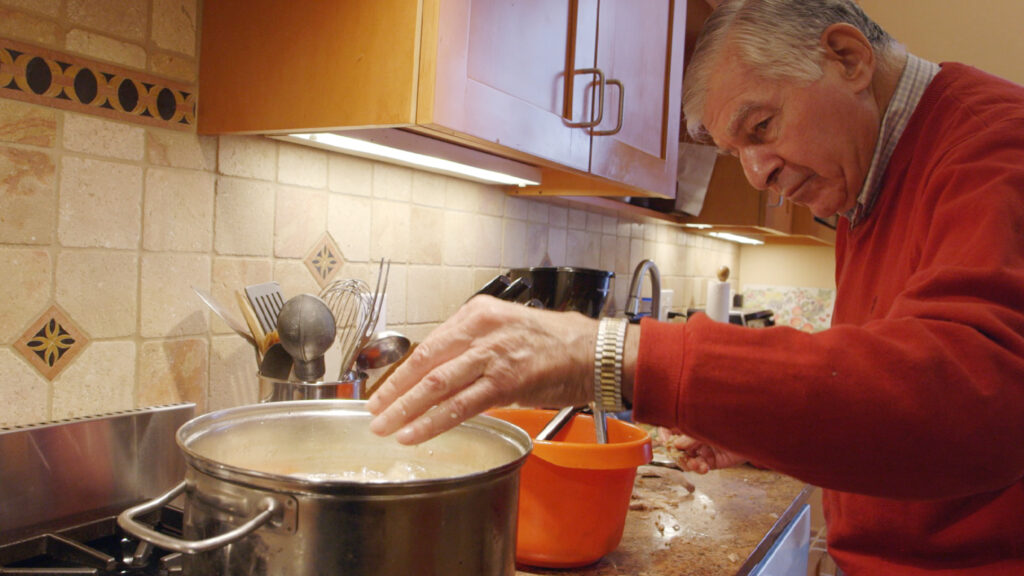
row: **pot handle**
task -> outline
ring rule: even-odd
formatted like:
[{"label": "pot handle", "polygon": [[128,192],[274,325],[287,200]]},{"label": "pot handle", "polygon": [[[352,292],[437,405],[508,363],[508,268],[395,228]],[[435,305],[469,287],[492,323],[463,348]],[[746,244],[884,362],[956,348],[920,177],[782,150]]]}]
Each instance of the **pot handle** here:
[{"label": "pot handle", "polygon": [[136,516],[161,508],[182,493],[186,487],[186,482],[183,481],[168,492],[154,500],[137,505],[122,512],[117,519],[119,526],[132,535],[162,548],[181,553],[194,554],[216,549],[232,543],[251,533],[270,521],[273,515],[280,510],[281,504],[269,497],[263,498],[257,506],[262,510],[244,524],[223,534],[202,540],[191,541],[179,539],[169,535],[158,532],[135,520]]}]

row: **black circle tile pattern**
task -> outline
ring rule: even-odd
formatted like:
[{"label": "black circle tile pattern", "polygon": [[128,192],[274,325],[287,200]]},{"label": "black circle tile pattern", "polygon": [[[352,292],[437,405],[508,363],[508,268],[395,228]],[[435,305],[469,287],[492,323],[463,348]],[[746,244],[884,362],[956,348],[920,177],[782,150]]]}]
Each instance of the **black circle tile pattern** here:
[{"label": "black circle tile pattern", "polygon": [[73,83],[74,90],[80,102],[84,104],[90,104],[98,97],[98,82],[95,73],[86,68],[80,68],[75,75]]},{"label": "black circle tile pattern", "polygon": [[36,94],[42,95],[48,91],[53,81],[53,76],[49,67],[44,59],[39,57],[29,59],[25,67],[25,75],[29,88]]},{"label": "black circle tile pattern", "polygon": [[174,93],[169,88],[162,88],[157,96],[157,110],[160,118],[164,120],[171,120],[174,114],[177,104]]},{"label": "black circle tile pattern", "polygon": [[120,109],[129,112],[133,111],[137,108],[139,101],[139,91],[134,83],[129,79],[123,78],[117,88],[117,98]]},{"label": "black circle tile pattern", "polygon": [[195,122],[195,94],[141,73],[135,75],[128,71],[97,62],[88,62],[79,57],[63,55],[0,38],[0,92],[22,99],[92,113],[114,115],[128,121],[137,121],[177,128],[190,128]]}]

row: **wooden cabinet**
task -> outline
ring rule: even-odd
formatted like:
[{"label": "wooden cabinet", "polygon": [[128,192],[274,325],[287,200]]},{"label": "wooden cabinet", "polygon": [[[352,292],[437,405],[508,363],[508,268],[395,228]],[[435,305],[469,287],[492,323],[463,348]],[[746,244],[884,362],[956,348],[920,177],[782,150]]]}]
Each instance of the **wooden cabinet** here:
[{"label": "wooden cabinet", "polygon": [[834,224],[823,222],[815,218],[807,208],[787,201],[780,202],[777,196],[754,188],[747,182],[738,159],[728,156],[720,156],[716,160],[700,215],[695,217],[684,215],[679,219],[682,224],[709,225],[715,230],[762,238],[769,243],[792,243],[835,244]]},{"label": "wooden cabinet", "polygon": [[[673,196],[681,93],[685,3],[674,0],[397,0],[304,0],[288,3],[271,0],[219,0],[204,3],[198,126],[202,133],[277,133],[374,128],[399,128],[544,167],[543,185],[521,193],[588,193]],[[574,126],[600,115],[601,123],[591,128]],[[603,99],[597,77],[595,67],[604,73]]]},{"label": "wooden cabinet", "polygon": [[[591,80],[580,94],[569,93],[573,98],[572,122],[577,122],[582,109],[583,120],[599,121],[596,126],[584,130],[589,138],[589,174],[596,178],[579,178],[579,172],[545,170],[542,185],[512,191],[524,195],[580,196],[644,196],[675,197],[679,129],[680,125],[684,44],[687,13],[686,2],[671,0],[578,0],[575,44],[572,50],[573,70],[599,69],[605,78],[604,98]],[[587,82],[586,75],[570,73],[575,91],[580,89],[579,81]]]},{"label": "wooden cabinet", "polygon": [[[610,82],[614,79],[619,83],[608,85],[603,120],[592,133],[591,172],[615,181],[629,182],[647,190],[662,191],[665,196],[674,197],[678,146],[678,129],[681,110],[682,75],[682,42],[684,35],[685,2],[618,0],[601,0],[599,18],[596,67],[603,70]],[[677,42],[680,48],[672,50]]]},{"label": "wooden cabinet", "polygon": [[[421,74],[414,128],[443,134],[500,153],[506,150],[517,157],[528,160],[543,159],[555,166],[587,171],[589,167],[590,141],[586,131],[565,126],[569,119],[583,119],[584,84],[567,72],[577,42],[574,33],[577,16],[572,9],[575,3],[568,0],[520,0],[516,2],[497,0],[442,0],[436,4],[436,19],[425,18],[421,63]],[[594,30],[589,33],[591,61],[583,60],[578,67],[592,67]]]},{"label": "wooden cabinet", "polygon": [[803,240],[831,245],[835,245],[836,228],[838,221],[838,215],[825,220],[817,218],[806,207],[795,206],[793,211],[789,238],[796,242]]}]

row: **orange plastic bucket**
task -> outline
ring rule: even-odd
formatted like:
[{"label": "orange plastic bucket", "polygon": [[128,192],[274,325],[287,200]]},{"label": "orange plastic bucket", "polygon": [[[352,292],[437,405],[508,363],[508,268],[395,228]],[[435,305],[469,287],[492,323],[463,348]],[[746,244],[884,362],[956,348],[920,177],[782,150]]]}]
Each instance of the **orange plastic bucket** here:
[{"label": "orange plastic bucket", "polygon": [[[583,566],[595,562],[618,546],[622,536],[631,496],[637,467],[650,461],[652,454],[651,441],[646,431],[629,423],[613,419],[607,419],[608,444],[596,444],[593,417],[578,414],[552,441],[534,441],[533,449],[521,470],[516,555],[517,562],[534,566],[560,568]],[[533,438],[557,412],[551,410],[515,409],[494,409],[487,414],[520,426]]]}]

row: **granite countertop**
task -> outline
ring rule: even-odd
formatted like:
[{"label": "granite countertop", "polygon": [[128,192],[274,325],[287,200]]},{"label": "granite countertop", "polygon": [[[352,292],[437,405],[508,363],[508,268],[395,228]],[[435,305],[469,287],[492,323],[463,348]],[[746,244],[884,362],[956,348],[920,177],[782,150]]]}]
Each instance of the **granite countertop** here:
[{"label": "granite countertop", "polygon": [[[516,575],[607,576],[628,575],[663,576],[684,574],[688,576],[729,576],[747,574],[761,560],[783,529],[809,499],[812,488],[801,481],[770,471],[747,466],[720,470],[701,475],[666,468],[642,466],[638,472],[633,494],[633,501],[619,547],[596,563],[582,568],[558,570],[519,566]],[[686,489],[687,481],[695,488],[692,493]]]}]

